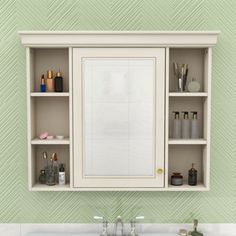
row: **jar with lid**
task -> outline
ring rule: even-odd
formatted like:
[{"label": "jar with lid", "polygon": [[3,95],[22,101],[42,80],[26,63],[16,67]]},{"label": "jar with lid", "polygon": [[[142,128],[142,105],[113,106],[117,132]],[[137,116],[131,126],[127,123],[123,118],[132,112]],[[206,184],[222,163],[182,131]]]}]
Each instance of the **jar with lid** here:
[{"label": "jar with lid", "polygon": [[46,175],[45,170],[41,170],[40,172],[39,179],[39,183],[42,184],[46,184]]},{"label": "jar with lid", "polygon": [[175,172],[174,172],[171,177],[171,185],[178,186],[184,185],[183,184],[183,177],[181,173]]}]

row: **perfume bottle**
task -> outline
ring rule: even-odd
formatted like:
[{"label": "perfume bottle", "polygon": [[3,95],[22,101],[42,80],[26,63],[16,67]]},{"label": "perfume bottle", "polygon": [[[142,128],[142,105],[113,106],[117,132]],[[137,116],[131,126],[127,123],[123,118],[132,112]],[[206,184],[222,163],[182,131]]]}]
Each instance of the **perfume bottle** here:
[{"label": "perfume bottle", "polygon": [[60,71],[56,73],[56,77],[54,79],[54,88],[55,92],[63,92],[63,80],[61,72]]},{"label": "perfume bottle", "polygon": [[52,70],[48,70],[47,73],[47,84],[46,82],[47,86],[46,88],[47,92],[54,92],[54,85],[53,81],[54,83],[53,78],[53,71]]},{"label": "perfume bottle", "polygon": [[197,184],[197,171],[194,167],[194,163],[192,163],[192,167],[188,172],[188,184],[191,186],[196,186]]},{"label": "perfume bottle", "polygon": [[44,74],[42,74],[41,78],[40,91],[42,92],[46,92],[46,86],[45,81]]}]

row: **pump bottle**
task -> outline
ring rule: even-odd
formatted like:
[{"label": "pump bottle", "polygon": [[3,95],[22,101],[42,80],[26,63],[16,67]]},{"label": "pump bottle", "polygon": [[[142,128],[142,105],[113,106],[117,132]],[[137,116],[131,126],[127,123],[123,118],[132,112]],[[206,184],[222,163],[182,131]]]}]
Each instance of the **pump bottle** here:
[{"label": "pump bottle", "polygon": [[182,138],[185,139],[189,139],[190,137],[190,123],[189,116],[187,111],[183,111],[182,114],[183,112],[183,117],[181,126],[182,132]]},{"label": "pump bottle", "polygon": [[194,112],[190,112],[192,113],[191,126],[191,139],[199,139],[199,122],[198,118],[197,114],[198,115],[196,111],[192,111]]},{"label": "pump bottle", "polygon": [[180,139],[181,137],[181,121],[179,116],[179,112],[177,111],[173,111],[174,115],[174,118],[172,122],[172,138],[175,139]]}]

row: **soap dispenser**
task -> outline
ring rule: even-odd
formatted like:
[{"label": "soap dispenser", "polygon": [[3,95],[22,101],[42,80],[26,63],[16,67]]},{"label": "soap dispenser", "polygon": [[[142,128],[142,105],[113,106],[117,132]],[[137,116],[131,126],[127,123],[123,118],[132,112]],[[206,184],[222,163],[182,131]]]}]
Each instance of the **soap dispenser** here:
[{"label": "soap dispenser", "polygon": [[193,236],[204,236],[201,232],[197,231],[198,220],[195,219],[194,222],[194,231],[190,232],[190,235]]},{"label": "soap dispenser", "polygon": [[182,114],[183,112],[183,118],[181,127],[182,131],[182,138],[185,139],[189,139],[190,137],[190,124],[189,115],[187,111],[183,111]]},{"label": "soap dispenser", "polygon": [[188,184],[191,186],[196,186],[197,184],[197,171],[194,167],[194,163],[192,163],[192,167],[188,172]]},{"label": "soap dispenser", "polygon": [[181,137],[181,121],[179,116],[179,112],[177,111],[173,111],[174,115],[174,118],[172,122],[172,137],[175,139],[180,139]]},{"label": "soap dispenser", "polygon": [[199,124],[198,115],[196,111],[192,111],[191,114],[192,112],[191,127],[191,139],[199,139]]}]

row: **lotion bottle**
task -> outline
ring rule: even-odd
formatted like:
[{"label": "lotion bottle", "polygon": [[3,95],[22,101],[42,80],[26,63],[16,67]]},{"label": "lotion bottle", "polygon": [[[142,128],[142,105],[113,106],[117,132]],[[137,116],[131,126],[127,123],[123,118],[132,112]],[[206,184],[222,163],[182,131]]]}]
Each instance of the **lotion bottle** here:
[{"label": "lotion bottle", "polygon": [[187,111],[183,111],[182,114],[183,112],[183,118],[181,126],[182,132],[182,138],[185,139],[189,139],[190,137],[190,123],[189,116]]},{"label": "lotion bottle", "polygon": [[181,121],[179,116],[179,112],[177,111],[173,111],[174,115],[174,118],[172,122],[172,135],[173,139],[180,139],[181,137]]},{"label": "lotion bottle", "polygon": [[46,88],[47,92],[54,92],[54,84],[53,75],[53,71],[52,70],[48,70],[47,73],[47,83],[45,84],[47,84]]},{"label": "lotion bottle", "polygon": [[60,164],[59,171],[59,185],[65,185],[66,180],[65,179],[65,169],[63,164]]},{"label": "lotion bottle", "polygon": [[190,112],[192,113],[191,128],[191,139],[199,139],[199,121],[197,116],[197,112],[196,111],[192,111],[194,112]]}]

